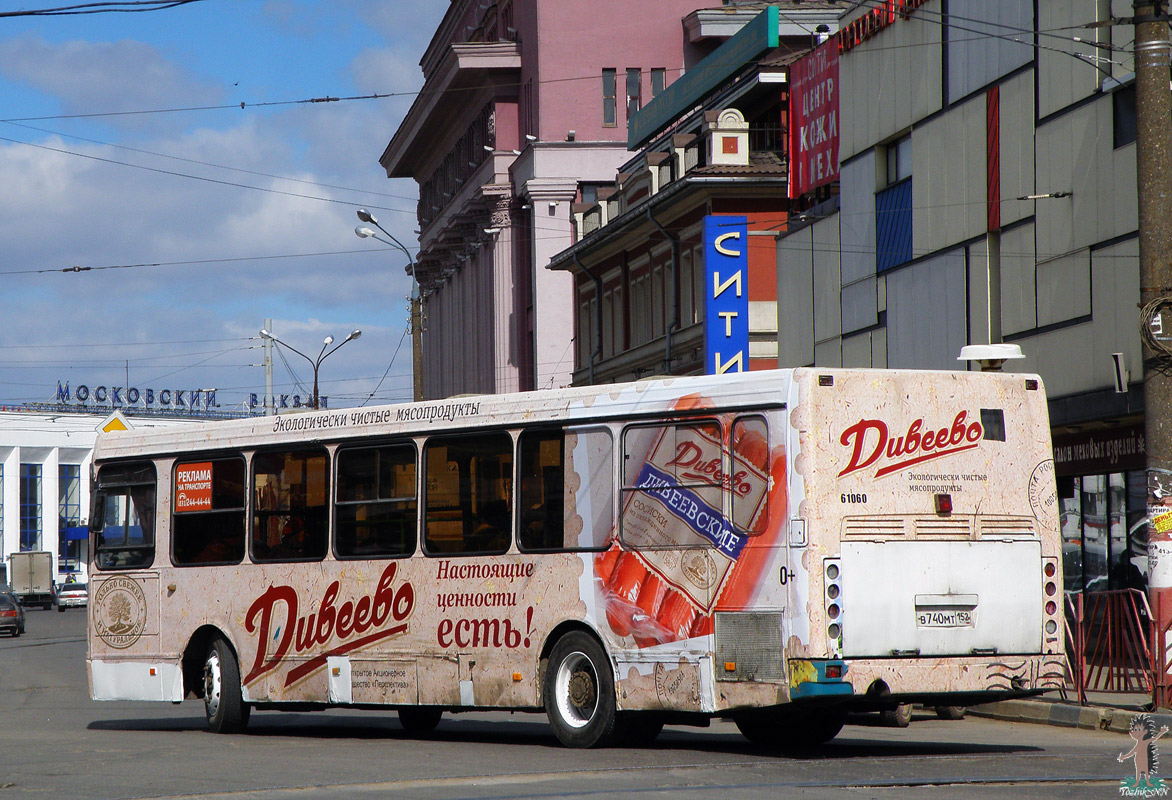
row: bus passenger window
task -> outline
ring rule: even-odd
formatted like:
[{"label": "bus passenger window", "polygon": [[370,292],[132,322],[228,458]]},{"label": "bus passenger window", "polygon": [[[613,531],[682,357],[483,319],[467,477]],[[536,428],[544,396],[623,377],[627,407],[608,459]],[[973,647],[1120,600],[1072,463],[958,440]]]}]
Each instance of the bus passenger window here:
[{"label": "bus passenger window", "polygon": [[624,432],[623,446],[624,472],[621,536],[626,545],[645,549],[711,547],[722,541],[727,523],[723,516],[722,492],[724,461],[721,427],[717,421],[706,421],[631,427]]},{"label": "bus passenger window", "polygon": [[328,477],[328,457],[324,450],[308,449],[299,451],[258,453],[253,460],[253,503],[252,556],[255,561],[285,561],[320,560],[325,557],[328,547],[327,493]]},{"label": "bus passenger window", "polygon": [[233,564],[242,561],[245,549],[245,469],[243,457],[235,457],[176,463],[175,467],[172,530],[172,560],[177,565]]},{"label": "bus passenger window", "polygon": [[338,454],[338,470],[335,509],[335,553],[342,558],[411,556],[416,547],[416,453],[411,444],[385,447],[340,450]]},{"label": "bus passenger window", "polygon": [[98,470],[91,527],[94,536],[95,562],[99,569],[108,570],[147,567],[154,561],[154,530],[156,499],[156,472],[152,462],[105,465]]},{"label": "bus passenger window", "polygon": [[603,549],[614,527],[613,507],[612,440],[607,429],[556,429],[523,432],[520,437],[519,454],[520,505],[518,539],[520,550],[543,552]]},{"label": "bus passenger window", "polygon": [[424,550],[430,555],[504,553],[512,541],[512,439],[506,432],[484,434],[436,437],[427,442],[425,453],[426,484]]},{"label": "bus passenger window", "polygon": [[732,431],[732,465],[728,482],[728,486],[731,497],[731,513],[733,525],[738,529],[752,535],[763,533],[767,522],[767,503],[770,454],[766,421],[759,417],[741,417],[734,423]]}]

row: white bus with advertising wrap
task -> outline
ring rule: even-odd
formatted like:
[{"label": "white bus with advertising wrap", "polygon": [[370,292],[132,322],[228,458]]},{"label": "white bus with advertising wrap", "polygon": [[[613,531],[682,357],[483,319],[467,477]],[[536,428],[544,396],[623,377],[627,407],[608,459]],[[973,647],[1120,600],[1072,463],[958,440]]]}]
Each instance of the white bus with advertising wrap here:
[{"label": "white bus with advertising wrap", "polygon": [[426,733],[448,712],[499,709],[545,711],[558,740],[570,746],[647,742],[667,723],[706,724],[712,717],[731,718],[752,742],[782,744],[825,742],[838,732],[848,711],[892,709],[901,704],[971,705],[1059,688],[1065,677],[1058,518],[1046,399],[1036,375],[951,372],[798,369],[683,378],[359,409],[327,410],[162,430],[103,433],[95,447],[88,669],[95,700],[203,700],[213,731],[242,730],[252,711],[313,706],[395,709],[407,730]]}]

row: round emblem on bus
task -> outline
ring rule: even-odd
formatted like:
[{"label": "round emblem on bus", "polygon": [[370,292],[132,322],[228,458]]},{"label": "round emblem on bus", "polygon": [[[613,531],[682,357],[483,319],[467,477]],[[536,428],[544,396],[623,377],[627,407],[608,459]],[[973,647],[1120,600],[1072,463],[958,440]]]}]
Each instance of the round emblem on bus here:
[{"label": "round emblem on bus", "polygon": [[1055,465],[1053,461],[1048,459],[1039,463],[1034,469],[1029,481],[1028,491],[1031,508],[1036,520],[1044,525],[1053,520],[1057,510],[1057,498],[1055,478]]},{"label": "round emblem on bus", "polygon": [[112,648],[123,649],[130,647],[141,637],[146,621],[146,601],[139,583],[127,577],[118,576],[108,579],[97,590],[94,597],[94,631],[100,639]]},{"label": "round emblem on bus", "polygon": [[711,556],[702,550],[691,550],[684,555],[681,566],[683,575],[700,590],[707,590],[713,585],[716,574],[716,566]]}]

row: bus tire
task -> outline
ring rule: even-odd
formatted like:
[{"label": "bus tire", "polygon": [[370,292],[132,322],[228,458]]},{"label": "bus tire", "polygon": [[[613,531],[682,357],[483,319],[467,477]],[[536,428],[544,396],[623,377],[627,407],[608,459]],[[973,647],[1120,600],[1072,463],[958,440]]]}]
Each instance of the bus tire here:
[{"label": "bus tire", "polygon": [[401,725],[408,734],[414,736],[424,736],[434,731],[440,722],[442,715],[442,709],[425,706],[407,707],[398,709],[398,716]]},{"label": "bus tire", "polygon": [[543,689],[543,700],[549,721],[556,737],[565,747],[586,748],[608,745],[615,735],[617,716],[613,674],[607,657],[602,647],[592,636],[580,631],[571,631],[558,640],[550,654]]},{"label": "bus tire", "polygon": [[644,747],[649,745],[658,737],[664,726],[663,718],[652,714],[633,712],[620,712],[616,727],[621,743],[628,747]]},{"label": "bus tire", "polygon": [[938,718],[944,720],[958,721],[964,719],[966,710],[966,706],[935,706],[935,712]]},{"label": "bus tire", "polygon": [[846,721],[846,711],[836,707],[810,710],[748,713],[734,717],[733,722],[749,742],[760,747],[773,748],[789,748],[820,745],[832,739],[840,732]]},{"label": "bus tire", "polygon": [[912,708],[911,704],[900,704],[892,708],[886,709],[881,712],[881,720],[883,724],[888,727],[906,728],[910,725],[912,714]]},{"label": "bus tire", "polygon": [[233,733],[242,731],[247,725],[251,709],[242,699],[239,665],[232,649],[222,637],[216,637],[210,645],[204,664],[204,703],[209,729],[216,733]]}]

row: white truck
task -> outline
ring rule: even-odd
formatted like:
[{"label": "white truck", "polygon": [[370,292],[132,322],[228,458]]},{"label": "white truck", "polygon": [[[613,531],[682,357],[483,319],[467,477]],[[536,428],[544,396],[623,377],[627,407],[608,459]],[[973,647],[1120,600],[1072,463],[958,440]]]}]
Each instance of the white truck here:
[{"label": "white truck", "polygon": [[27,606],[40,604],[46,611],[52,606],[53,578],[53,554],[48,551],[26,551],[10,554],[9,574],[11,587],[21,604]]}]

